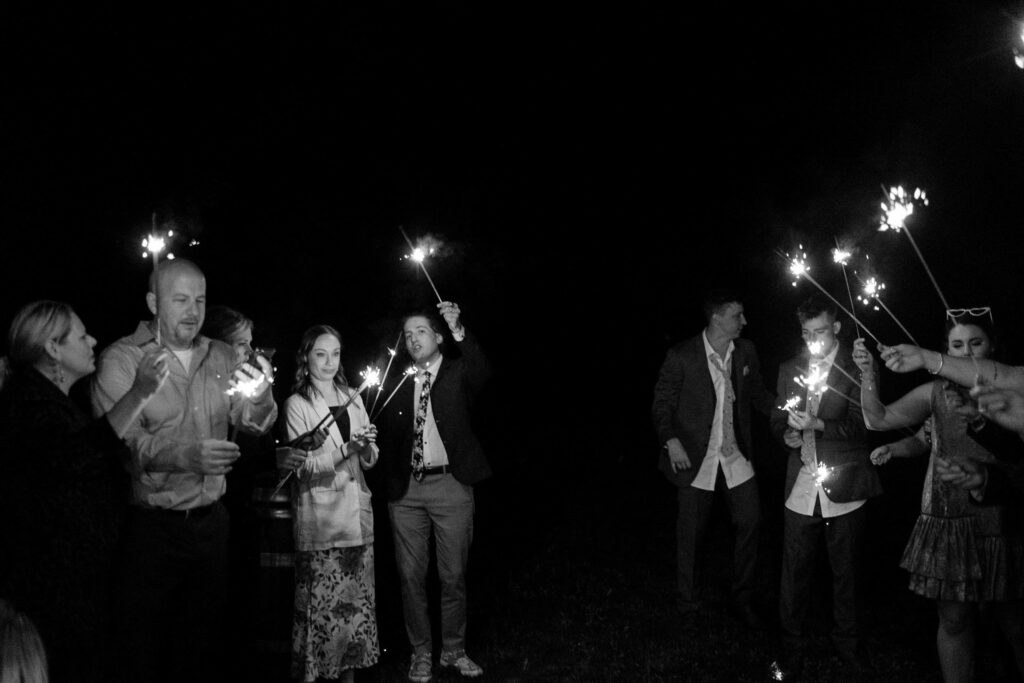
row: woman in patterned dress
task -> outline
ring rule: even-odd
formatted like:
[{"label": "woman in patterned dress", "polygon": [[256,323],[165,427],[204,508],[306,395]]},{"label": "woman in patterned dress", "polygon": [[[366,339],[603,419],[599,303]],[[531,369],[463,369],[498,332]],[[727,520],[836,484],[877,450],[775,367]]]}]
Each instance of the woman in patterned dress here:
[{"label": "woman in patterned dress", "polygon": [[[936,642],[943,677],[946,682],[973,680],[975,623],[979,606],[988,602],[1014,651],[1019,666],[1024,660],[1024,629],[1021,617],[1021,600],[1024,596],[1024,543],[1017,532],[1008,533],[1003,506],[981,505],[968,490],[941,482],[935,468],[959,461],[992,462],[993,456],[969,436],[972,430],[984,428],[984,421],[969,398],[968,389],[940,379],[921,385],[886,407],[879,400],[873,357],[860,340],[855,344],[854,359],[863,372],[861,395],[865,419],[871,429],[888,430],[921,424],[931,417],[931,429],[890,445],[882,446],[872,453],[872,461],[881,465],[890,458],[922,454],[931,444],[931,459],[924,483],[921,512],[903,554],[901,566],[910,572],[910,590],[936,602],[939,620]],[[947,318],[947,355],[988,359],[995,350],[994,333],[988,320],[981,318],[959,319]]]},{"label": "woman in patterned dress", "polygon": [[286,401],[287,434],[290,441],[310,432],[329,414],[348,406],[324,433],[319,434],[309,451],[293,449],[282,464],[296,472],[293,497],[296,558],[296,583],[293,631],[293,677],[309,683],[321,678],[354,681],[354,669],[372,666],[379,659],[375,607],[372,506],[363,471],[377,462],[376,428],[371,424],[360,397],[346,384],[340,360],[341,337],[333,327],[318,324],[304,333],[297,356],[297,368],[294,392]]}]

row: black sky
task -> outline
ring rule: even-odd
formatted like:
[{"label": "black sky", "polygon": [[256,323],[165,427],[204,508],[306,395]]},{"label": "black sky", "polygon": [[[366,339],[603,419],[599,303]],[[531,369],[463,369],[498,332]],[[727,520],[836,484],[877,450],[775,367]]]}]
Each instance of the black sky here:
[{"label": "black sky", "polygon": [[[760,344],[768,367],[793,351],[792,309],[807,288],[795,293],[772,251],[804,244],[827,286],[840,293],[826,254],[837,236],[870,253],[891,291],[889,303],[918,335],[933,341],[942,308],[904,238],[875,232],[883,183],[926,187],[933,201],[911,227],[953,305],[994,305],[1007,327],[1020,329],[1016,238],[1022,213],[1024,73],[1013,66],[1011,47],[1020,6],[941,1],[928,3],[796,3],[758,6],[667,3],[571,8],[548,4],[208,3],[206,7],[26,6],[10,11],[3,126],[5,227],[0,269],[3,326],[20,304],[42,296],[70,300],[103,343],[128,332],[143,313],[142,287],[147,270],[137,247],[154,209],[201,245],[176,248],[207,270],[211,302],[233,304],[257,320],[257,336],[289,350],[307,325],[326,320],[341,327],[355,362],[379,348],[395,314],[431,298],[429,287],[400,257],[406,250],[396,226],[443,239],[451,252],[429,266],[442,294],[459,302],[511,374],[526,370],[570,379],[609,370],[645,412],[654,371],[669,341],[699,330],[698,296],[709,282],[731,284],[746,294],[750,336]],[[877,327],[895,336],[892,324],[876,316]]]}]

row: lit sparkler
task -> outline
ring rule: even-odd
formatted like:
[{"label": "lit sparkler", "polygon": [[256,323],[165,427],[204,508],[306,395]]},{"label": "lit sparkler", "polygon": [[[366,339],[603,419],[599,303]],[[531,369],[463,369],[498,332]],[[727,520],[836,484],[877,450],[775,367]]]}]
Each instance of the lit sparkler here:
[{"label": "lit sparkler", "polygon": [[428,281],[438,299],[439,303],[443,301],[436,287],[425,266],[424,262],[427,256],[432,255],[437,249],[432,246],[415,246],[402,226],[398,227],[412,252],[404,257],[418,264]]},{"label": "lit sparkler", "polygon": [[414,376],[416,374],[416,370],[415,366],[410,366],[405,369],[402,378],[388,397],[371,419],[371,421],[375,420],[383,411],[404,383],[410,376]]},{"label": "lit sparkler", "polygon": [[816,488],[817,487],[821,488],[832,473],[832,469],[823,463],[818,463],[814,473],[814,480]]},{"label": "lit sparkler", "polygon": [[854,321],[858,325],[877,343],[881,344],[880,340],[848,309],[844,306],[823,287],[814,277],[810,275],[810,268],[806,262],[806,254],[801,257],[791,257],[778,250],[778,255],[785,259],[789,265],[789,271],[795,277],[794,286],[800,277],[807,279]]},{"label": "lit sparkler", "polygon": [[380,383],[376,385],[376,391],[373,402],[369,411],[372,415],[378,401],[392,364],[397,354],[398,347],[401,343],[404,334],[404,330],[400,330],[394,348],[388,348],[389,359],[382,377]]},{"label": "lit sparkler", "polygon": [[779,407],[779,409],[789,413],[793,413],[797,408],[801,400],[801,396],[795,395],[788,398],[783,405]]},{"label": "lit sparkler", "polygon": [[[159,320],[159,280],[157,273],[160,255],[167,248],[167,240],[173,236],[173,230],[169,230],[165,236],[161,236],[157,229],[156,212],[152,216],[152,231],[147,237],[143,239],[141,244],[144,250],[142,258],[152,258],[153,265],[154,283],[155,310],[154,315],[156,319],[156,344],[161,345],[161,334]],[[175,255],[169,253],[167,258],[172,261]]]},{"label": "lit sparkler", "polygon": [[913,336],[900,321],[886,304],[880,299],[880,292],[886,288],[885,284],[880,282],[875,277],[871,277],[864,282],[862,302],[867,303],[872,299],[884,310],[907,336],[915,346],[920,346]]},{"label": "lit sparkler", "polygon": [[928,200],[925,192],[919,188],[915,189],[913,195],[908,195],[902,186],[898,186],[889,188],[887,200],[880,205],[883,212],[880,222],[879,231],[891,230],[905,233],[914,250],[926,271],[945,309],[949,310],[949,305],[924,257],[906,224],[907,219],[913,214],[915,205],[928,206]]},{"label": "lit sparkler", "polygon": [[[843,273],[844,281],[848,294],[851,310],[855,309],[852,292],[850,286],[846,267],[849,261],[852,257],[852,252],[841,248],[836,238],[836,248],[832,250],[833,262],[840,265]],[[854,318],[855,327],[857,328],[857,336],[861,337],[860,326]]]}]

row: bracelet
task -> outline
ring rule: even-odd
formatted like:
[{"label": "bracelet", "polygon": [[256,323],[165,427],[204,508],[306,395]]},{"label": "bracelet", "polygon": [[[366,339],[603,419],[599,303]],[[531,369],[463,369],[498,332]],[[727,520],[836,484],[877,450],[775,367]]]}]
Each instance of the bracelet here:
[{"label": "bracelet", "polygon": [[940,353],[940,362],[938,366],[934,371],[928,370],[929,373],[933,375],[938,375],[942,371],[944,363],[944,354]]}]

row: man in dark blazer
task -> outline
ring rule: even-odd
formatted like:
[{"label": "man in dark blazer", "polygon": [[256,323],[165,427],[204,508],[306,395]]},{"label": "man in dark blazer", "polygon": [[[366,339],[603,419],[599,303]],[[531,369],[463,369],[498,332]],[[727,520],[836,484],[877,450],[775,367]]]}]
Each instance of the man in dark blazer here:
[{"label": "man in dark blazer", "polygon": [[862,596],[862,566],[866,516],[865,500],[882,493],[878,476],[870,461],[866,430],[855,379],[856,366],[837,338],[841,325],[831,304],[815,297],[799,305],[797,312],[806,351],[780,365],[777,390],[780,401],[799,401],[801,406],[775,410],[770,421],[773,434],[789,451],[785,489],[783,556],[780,593],[780,618],[784,648],[781,664],[784,681],[800,675],[807,640],[806,621],[819,539],[824,538],[833,575],[833,641],[840,656],[858,671],[869,667],[860,644],[860,604]]},{"label": "man in dark blazer", "polygon": [[652,418],[663,449],[658,466],[678,490],[677,543],[677,585],[680,610],[689,622],[699,609],[695,583],[697,549],[709,523],[709,516],[716,490],[725,497],[735,531],[733,607],[749,626],[760,627],[760,619],[753,607],[759,529],[761,516],[759,496],[752,463],[753,447],[750,428],[751,406],[768,415],[774,406],[774,397],[765,389],[761,377],[759,360],[752,342],[738,337],[746,323],[742,302],[733,293],[718,291],[709,293],[703,304],[707,325],[703,332],[669,349],[655,385]]},{"label": "man in dark blazer", "polygon": [[473,485],[492,474],[481,446],[471,427],[471,411],[476,397],[490,374],[490,367],[478,344],[462,325],[458,305],[444,301],[437,306],[462,356],[455,359],[442,355],[443,327],[433,314],[412,314],[403,321],[405,346],[418,371],[414,382],[403,383],[379,421],[381,454],[385,475],[407,633],[413,653],[408,680],[421,683],[431,680],[433,652],[426,586],[430,555],[429,538],[434,535],[441,590],[441,667],[453,668],[464,677],[477,677],[484,671],[465,652],[466,606],[465,575],[473,529],[474,496]]}]

